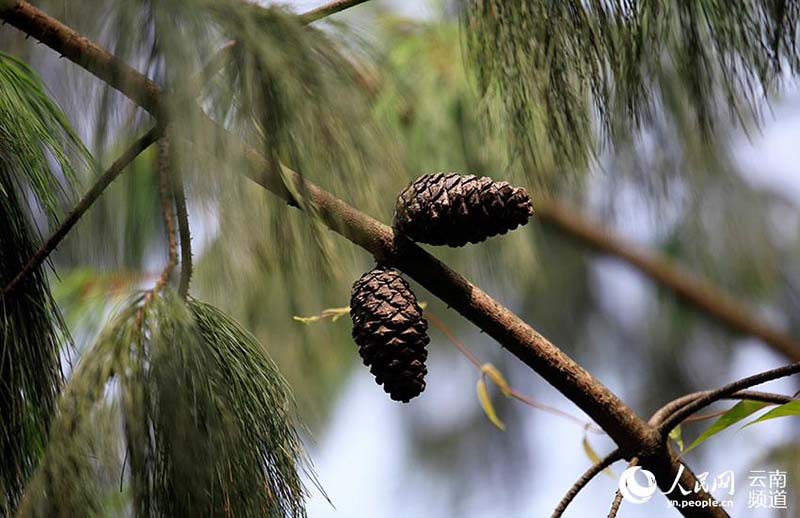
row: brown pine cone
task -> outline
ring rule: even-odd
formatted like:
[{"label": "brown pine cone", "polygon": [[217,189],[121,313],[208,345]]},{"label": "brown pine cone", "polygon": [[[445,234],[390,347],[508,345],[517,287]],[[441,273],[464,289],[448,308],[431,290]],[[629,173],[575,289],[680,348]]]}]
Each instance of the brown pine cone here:
[{"label": "brown pine cone", "polygon": [[425,387],[427,351],[425,347],[429,342],[426,320],[422,317],[422,310],[409,286],[396,270],[379,266],[365,274],[353,285],[350,305],[353,324],[352,336],[359,347],[359,352],[365,365],[370,366],[370,371],[393,400],[407,402],[421,393]]},{"label": "brown pine cone", "polygon": [[398,197],[394,217],[394,227],[396,231],[414,241],[435,245],[462,246],[468,243],[478,243],[492,236],[505,233],[525,224],[533,213],[531,199],[525,189],[512,187],[506,181],[496,182],[489,178],[455,173],[437,173],[422,176],[410,184]]}]

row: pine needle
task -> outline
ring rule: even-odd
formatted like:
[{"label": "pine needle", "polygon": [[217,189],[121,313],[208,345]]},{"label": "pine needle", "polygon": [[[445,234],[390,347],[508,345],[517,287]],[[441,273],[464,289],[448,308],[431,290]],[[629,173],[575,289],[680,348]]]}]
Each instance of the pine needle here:
[{"label": "pine needle", "polygon": [[[58,217],[62,201],[71,194],[74,180],[73,165],[86,158],[86,152],[60,109],[49,99],[39,78],[24,63],[0,52],[0,244],[0,286],[5,287],[22,268],[36,249],[41,238],[36,222],[36,216],[43,214],[52,222]],[[49,424],[62,383],[60,347],[69,340],[68,333],[50,293],[46,273],[38,269],[13,293],[0,296],[0,452],[0,515],[10,514],[17,505],[25,483],[33,470],[43,449]]]},{"label": "pine needle", "polygon": [[142,297],[135,298],[108,326],[89,352],[84,355],[70,381],[46,456],[28,492],[21,516],[87,516],[107,513],[120,473],[113,479],[100,478],[91,457],[108,457],[99,447],[103,438],[80,432],[91,428],[101,409],[117,407],[122,425],[120,436],[124,452],[116,452],[116,462],[122,471],[124,488],[130,493],[129,503],[135,515],[151,517],[198,516],[287,517],[304,516],[303,500],[305,492],[298,470],[308,466],[296,430],[290,390],[261,345],[235,322],[215,308],[190,298],[187,303],[168,288],[148,301]]},{"label": "pine needle", "polygon": [[[800,55],[797,51],[797,31],[800,7],[796,2],[725,2],[616,0],[612,1],[464,0],[463,25],[471,61],[484,95],[502,99],[514,149],[526,163],[537,164],[542,143],[552,148],[563,165],[579,162],[594,151],[597,136],[616,138],[647,125],[660,106],[663,84],[676,82],[683,102],[690,106],[702,137],[712,136],[717,117],[727,111],[737,120],[744,121],[748,113],[757,115],[757,100],[778,88],[784,67],[796,73],[800,67]],[[599,121],[604,134],[599,136],[593,127]]]}]

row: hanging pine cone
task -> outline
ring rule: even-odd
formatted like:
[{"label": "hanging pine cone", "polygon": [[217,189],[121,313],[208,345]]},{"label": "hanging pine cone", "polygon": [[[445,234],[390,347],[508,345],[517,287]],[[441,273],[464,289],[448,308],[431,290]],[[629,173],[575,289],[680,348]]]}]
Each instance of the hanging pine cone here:
[{"label": "hanging pine cone", "polygon": [[531,199],[525,189],[512,187],[506,181],[496,182],[489,178],[455,173],[437,173],[422,176],[410,184],[399,196],[397,200],[394,221],[396,231],[414,241],[435,245],[462,246],[469,242],[478,243],[492,236],[505,233],[525,224],[533,213]]},{"label": "hanging pine cone", "polygon": [[360,277],[353,286],[350,304],[353,327],[352,334],[364,363],[393,400],[407,402],[421,393],[425,387],[424,377],[428,373],[425,364],[427,356],[426,346],[429,342],[426,320],[422,316],[422,310],[408,284],[396,270],[379,266]]}]

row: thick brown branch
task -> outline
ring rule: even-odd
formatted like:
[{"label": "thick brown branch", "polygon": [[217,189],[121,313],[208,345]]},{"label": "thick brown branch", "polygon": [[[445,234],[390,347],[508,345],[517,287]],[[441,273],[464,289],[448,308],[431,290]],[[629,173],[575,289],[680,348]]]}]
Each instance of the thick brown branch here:
[{"label": "thick brown branch", "polygon": [[161,128],[157,126],[153,128],[140,138],[127,150],[99,177],[91,188],[77,204],[66,218],[27,262],[25,266],[3,290],[3,295],[7,295],[17,288],[32,272],[42,265],[48,256],[52,253],[80,219],[104,191],[123,171],[137,156],[157,140],[161,134]]},{"label": "thick brown branch", "polygon": [[800,361],[800,341],[765,323],[743,304],[732,296],[707,280],[694,274],[667,258],[638,248],[624,241],[580,216],[578,211],[555,201],[538,202],[536,212],[539,220],[570,237],[590,246],[595,249],[622,259],[664,287],[670,290],[687,303],[732,330],[761,339],[775,350],[793,361]]},{"label": "thick brown branch", "polygon": [[[641,453],[644,466],[654,473],[661,487],[667,490],[677,474],[680,465],[663,438],[599,381],[507,308],[416,245],[395,237],[392,229],[352,207],[314,184],[305,181],[304,187],[307,203],[329,227],[373,254],[376,258],[395,265],[491,336],[554,386],[598,423],[629,457]],[[113,85],[125,93],[134,83],[148,89],[152,82],[125,64],[119,62],[98,46],[25,2],[16,2],[12,7],[0,10],[0,17],[79,63],[105,81],[118,81]],[[291,182],[304,181],[297,173],[286,169],[283,175],[268,169],[270,163],[255,150],[245,147],[239,140],[217,128],[230,146],[238,148],[252,166],[247,172],[251,178],[288,202],[295,201],[284,185],[283,176]],[[144,105],[153,113],[161,112],[160,93],[157,89],[147,95],[130,95],[131,99]],[[714,506],[702,507],[690,505],[680,510],[686,516],[727,516],[723,509]],[[702,491],[685,495],[675,495],[678,499],[710,501],[714,498]],[[695,487],[696,478],[687,468],[680,479],[683,487]],[[84,53],[88,53],[97,59],[84,59]]]},{"label": "thick brown branch", "polygon": [[99,78],[119,91],[152,114],[157,115],[160,108],[160,90],[157,84],[140,74],[130,66],[120,61],[110,53],[87,38],[61,23],[54,23],[54,19],[29,3],[21,2],[0,2],[5,5],[10,3],[10,7],[2,8],[2,19],[27,34],[31,35],[61,55],[90,71]]}]

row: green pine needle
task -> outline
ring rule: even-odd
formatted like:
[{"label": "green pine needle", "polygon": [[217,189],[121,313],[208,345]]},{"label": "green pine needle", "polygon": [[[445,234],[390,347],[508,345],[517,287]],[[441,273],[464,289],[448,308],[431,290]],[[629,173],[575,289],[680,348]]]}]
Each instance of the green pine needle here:
[{"label": "green pine needle", "polygon": [[514,149],[527,161],[536,165],[541,142],[548,143],[564,163],[574,163],[593,150],[596,138],[595,123],[598,119],[605,133],[613,138],[647,124],[659,109],[662,83],[677,81],[683,101],[689,104],[703,136],[710,136],[720,112],[727,110],[742,121],[757,111],[757,101],[777,87],[784,68],[800,71],[797,36],[800,7],[796,2],[762,0],[749,2],[659,1],[626,0],[598,1],[463,0],[465,37],[482,92],[502,99]]},{"label": "green pine needle", "polygon": [[[23,267],[39,245],[41,239],[35,221],[35,214],[44,213],[52,221],[58,216],[60,203],[71,193],[74,179],[73,165],[85,159],[87,154],[62,112],[47,95],[40,80],[24,63],[0,52],[0,244],[0,289],[6,286]],[[10,514],[17,505],[25,483],[35,467],[44,445],[50,420],[62,382],[60,347],[69,337],[50,292],[45,271],[34,271],[13,293],[0,296],[0,450],[0,515]]]},{"label": "green pine needle", "polygon": [[[90,516],[109,513],[109,506],[114,504],[115,484],[99,467],[117,464],[134,515],[144,517],[202,516],[283,517],[304,516],[304,489],[298,470],[307,465],[295,425],[290,390],[261,345],[235,322],[212,306],[192,300],[186,302],[169,290],[149,301],[138,297],[113,320],[82,359],[71,378],[44,462],[26,496],[21,516]],[[90,433],[93,422],[110,410],[117,408],[122,450],[109,452],[103,437]]]}]

